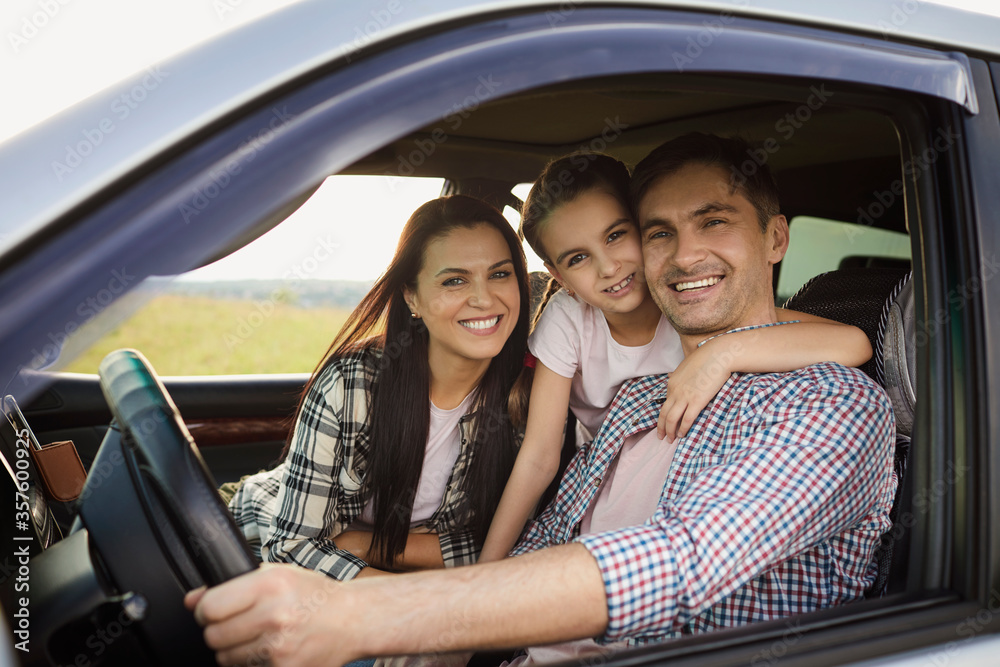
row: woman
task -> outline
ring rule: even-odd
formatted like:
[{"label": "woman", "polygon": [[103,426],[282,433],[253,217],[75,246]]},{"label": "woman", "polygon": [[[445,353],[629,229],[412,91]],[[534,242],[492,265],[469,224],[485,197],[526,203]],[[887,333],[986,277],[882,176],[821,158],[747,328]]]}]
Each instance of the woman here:
[{"label": "woman", "polygon": [[248,541],[265,561],[295,563],[342,580],[402,571],[473,563],[484,539],[513,462],[527,392],[514,386],[525,353],[528,328],[528,280],[522,248],[510,224],[493,208],[470,197],[452,196],[425,203],[411,216],[402,233],[392,263],[349,318],[306,387],[282,461],[275,469],[247,478],[229,504]]}]

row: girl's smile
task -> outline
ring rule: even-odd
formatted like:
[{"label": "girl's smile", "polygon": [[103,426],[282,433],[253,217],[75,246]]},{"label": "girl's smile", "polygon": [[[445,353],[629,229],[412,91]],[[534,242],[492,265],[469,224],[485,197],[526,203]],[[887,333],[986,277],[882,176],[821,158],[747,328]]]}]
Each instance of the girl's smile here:
[{"label": "girl's smile", "polygon": [[546,267],[561,285],[587,303],[609,314],[623,314],[632,312],[647,300],[648,292],[644,283],[642,255],[638,232],[623,204],[615,197],[601,189],[594,189],[580,194],[571,201],[559,206],[550,214],[540,235],[542,245],[553,263],[546,262]]}]

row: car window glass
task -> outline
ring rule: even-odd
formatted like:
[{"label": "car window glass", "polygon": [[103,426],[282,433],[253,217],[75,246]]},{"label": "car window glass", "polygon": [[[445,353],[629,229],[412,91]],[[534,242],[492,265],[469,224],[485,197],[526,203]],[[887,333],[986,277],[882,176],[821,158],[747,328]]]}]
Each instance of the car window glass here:
[{"label": "car window glass", "polygon": [[911,256],[909,235],[903,233],[857,224],[799,215],[789,222],[790,239],[788,249],[781,264],[777,288],[777,302],[781,304],[810,279],[822,273],[842,268],[867,268],[885,266],[908,266]]},{"label": "car window glass", "polygon": [[[536,255],[527,242],[523,240],[523,246],[527,264],[528,272],[542,271],[546,271],[542,259]],[[532,183],[522,183],[515,186],[511,189],[511,193],[515,196],[523,203],[531,189]],[[509,206],[505,206],[503,213],[504,217],[517,229],[520,223],[520,213]]]},{"label": "car window glass", "polygon": [[[78,336],[85,340],[69,340],[60,359],[63,370],[94,374],[102,358],[113,349],[128,347],[140,348],[161,375],[194,375],[299,372],[312,372],[353,308],[388,265],[403,224],[419,205],[440,195],[443,180],[430,178],[388,178],[380,176],[336,176],[328,178],[303,205],[276,227],[238,251],[204,267],[170,279],[149,279],[135,291],[146,296],[127,313],[118,308],[100,312]],[[85,347],[79,355],[65,354]]]}]

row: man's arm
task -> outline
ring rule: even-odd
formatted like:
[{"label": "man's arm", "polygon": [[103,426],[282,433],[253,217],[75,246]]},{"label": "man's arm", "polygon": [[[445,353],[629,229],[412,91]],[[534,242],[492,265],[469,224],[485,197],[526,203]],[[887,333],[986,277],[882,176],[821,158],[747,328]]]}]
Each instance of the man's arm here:
[{"label": "man's arm", "polygon": [[480,649],[512,648],[601,635],[607,624],[607,609],[601,573],[591,555],[581,545],[571,544],[479,566],[342,582],[337,582],[302,568],[277,566],[263,568],[206,591],[191,591],[185,602],[205,628],[205,638],[221,665],[239,664],[268,657],[273,665],[340,665],[357,658]]},{"label": "man's arm", "polygon": [[609,619],[605,640],[658,635],[675,630],[765,572],[844,531],[853,530],[849,557],[839,562],[839,577],[817,570],[798,575],[808,595],[796,594],[786,581],[774,591],[772,600],[785,614],[855,598],[881,532],[886,529],[894,487],[892,483],[893,422],[887,400],[878,389],[843,370],[831,370],[823,382],[795,382],[781,388],[760,411],[743,412],[739,422],[725,424],[733,434],[718,441],[713,452],[702,450],[698,455],[715,454],[719,463],[701,468],[672,502],[661,505],[647,524],[578,538],[596,558],[604,575]]}]

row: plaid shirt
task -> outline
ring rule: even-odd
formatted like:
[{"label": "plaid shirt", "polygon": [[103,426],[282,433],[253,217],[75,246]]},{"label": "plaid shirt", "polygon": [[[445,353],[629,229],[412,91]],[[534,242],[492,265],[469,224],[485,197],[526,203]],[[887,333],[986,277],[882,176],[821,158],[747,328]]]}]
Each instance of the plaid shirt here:
[{"label": "plaid shirt", "polygon": [[597,437],[571,461],[553,503],[531,525],[513,555],[574,540],[582,543],[597,560],[605,585],[610,623],[602,640],[640,644],[806,612],[859,599],[875,577],[874,549],[887,529],[896,481],[893,465],[894,420],[884,392],[860,371],[824,362],[795,372],[767,374],[733,373],[678,445],[655,513],[644,525],[578,537],[579,523],[598,492],[605,475],[627,436],[653,428],[666,395],[666,374],[631,380],[621,388]]},{"label": "plaid shirt", "polygon": [[[370,443],[369,404],[381,354],[373,348],[333,360],[320,374],[307,395],[293,433],[292,445],[285,461],[272,470],[246,478],[228,506],[252,548],[265,561],[294,563],[344,581],[355,577],[367,563],[335,545],[331,537],[347,529],[362,512],[369,496],[364,490]],[[474,563],[479,551],[466,527],[465,498],[461,489],[472,453],[472,415],[465,415],[460,419],[461,451],[450,475],[442,502],[431,518],[415,527],[437,533],[446,567]]]}]

